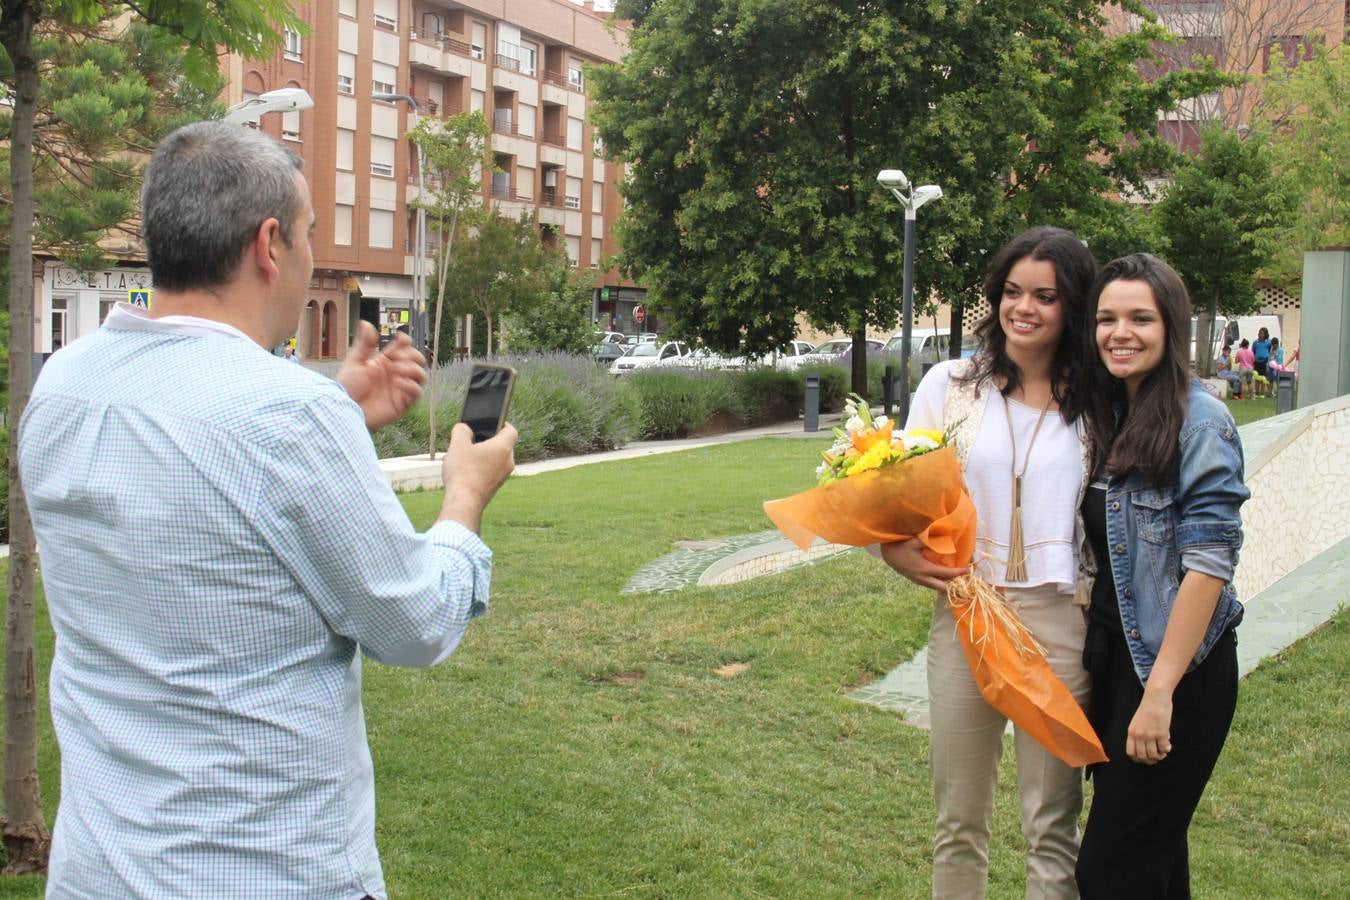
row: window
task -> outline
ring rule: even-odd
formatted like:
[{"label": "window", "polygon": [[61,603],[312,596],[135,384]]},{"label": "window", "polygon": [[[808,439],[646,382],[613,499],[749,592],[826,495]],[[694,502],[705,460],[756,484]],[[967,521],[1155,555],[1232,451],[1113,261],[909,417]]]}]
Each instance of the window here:
[{"label": "window", "polygon": [[518,27],[505,23],[497,23],[497,47],[495,64],[499,67],[520,71],[521,67],[519,60],[520,31]]},{"label": "window", "polygon": [[592,182],[591,212],[596,215],[603,213],[603,183],[599,182]]},{"label": "window", "polygon": [[517,165],[516,172],[517,195],[519,199],[528,200],[532,200],[534,195],[535,177],[535,171],[533,168]]},{"label": "window", "polygon": [[511,181],[509,171],[498,171],[493,173],[492,178],[491,192],[493,197],[502,198],[509,198],[511,195]]},{"label": "window", "polygon": [[591,269],[598,269],[603,255],[602,244],[602,239],[598,238],[592,238],[591,243],[591,254],[589,264]]},{"label": "window", "polygon": [[392,249],[393,243],[394,212],[390,210],[370,209],[368,244],[371,248],[380,249]]},{"label": "window", "polygon": [[564,206],[569,209],[581,209],[581,199],[582,183],[580,178],[568,177],[566,180],[566,193]]},{"label": "window", "polygon": [[528,41],[521,41],[517,49],[517,57],[522,75],[535,76],[537,72],[537,58],[538,54],[537,45]]},{"label": "window", "polygon": [[51,316],[51,348],[53,352],[62,348],[66,339],[67,298],[53,298],[51,302],[52,307]]},{"label": "window", "polygon": [[518,134],[524,137],[534,138],[536,131],[536,107],[525,104],[519,104],[518,109],[519,116],[518,129]]},{"label": "window", "polygon": [[101,300],[99,304],[99,320],[101,326],[107,316],[115,306],[118,301],[112,300]]},{"label": "window", "polygon": [[356,0],[339,0],[339,15],[354,19],[356,16]]},{"label": "window", "polygon": [[396,93],[397,71],[396,67],[386,63],[372,62],[372,87],[374,93]]},{"label": "window", "polygon": [[576,268],[579,264],[580,244],[580,236],[566,236],[566,252],[569,265]]},{"label": "window", "polygon": [[350,53],[338,52],[338,69],[337,84],[339,93],[348,94],[354,94],[354,85],[356,66],[356,56]]},{"label": "window", "polygon": [[300,111],[296,110],[284,112],[282,118],[282,139],[300,141]]},{"label": "window", "polygon": [[391,177],[394,171],[395,149],[395,139],[377,136],[371,136],[371,175]]},{"label": "window", "polygon": [[581,61],[577,58],[569,57],[567,78],[570,86],[579,91],[584,89],[584,84]]},{"label": "window", "polygon": [[486,42],[486,26],[481,23],[474,22],[472,26],[471,33],[470,55],[474,59],[480,60],[484,59]]},{"label": "window", "polygon": [[398,22],[398,0],[375,0],[374,7],[374,22],[376,27],[396,31]]},{"label": "window", "polygon": [[335,149],[335,165],[337,169],[344,171],[352,171],[354,167],[354,137],[355,133],[352,129],[338,128]]},{"label": "window", "polygon": [[569,117],[567,121],[567,149],[574,150],[581,150],[583,141],[583,120],[579,118]]},{"label": "window", "polygon": [[471,112],[483,112],[485,107],[485,92],[477,89],[471,89]]},{"label": "window", "polygon": [[334,219],[334,244],[340,246],[350,246],[352,242],[352,229],[353,207],[349,205],[340,204],[335,206]]},{"label": "window", "polygon": [[284,31],[284,56],[289,59],[298,61],[302,59],[302,46],[300,33],[289,26],[285,26]]}]

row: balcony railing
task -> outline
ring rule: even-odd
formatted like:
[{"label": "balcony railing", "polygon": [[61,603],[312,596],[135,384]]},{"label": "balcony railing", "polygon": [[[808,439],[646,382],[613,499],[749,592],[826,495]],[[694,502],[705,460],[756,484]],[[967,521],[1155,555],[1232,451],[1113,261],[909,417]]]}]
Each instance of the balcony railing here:
[{"label": "balcony railing", "polygon": [[452,37],[443,33],[420,30],[413,27],[410,31],[410,37],[421,42],[439,46],[447,51],[474,58],[482,58],[481,50],[476,52],[474,48],[467,42]]},{"label": "balcony railing", "polygon": [[542,189],[540,199],[540,204],[546,206],[558,208],[563,208],[563,197],[556,188],[547,186]]},{"label": "balcony railing", "polygon": [[540,133],[540,138],[543,143],[553,145],[565,149],[567,145],[566,138],[564,134],[543,129]]},{"label": "balcony railing", "polygon": [[494,115],[491,122],[492,131],[496,133],[508,135],[516,135],[519,133],[518,124],[507,116],[498,115]]},{"label": "balcony railing", "polygon": [[515,57],[500,53],[496,53],[494,59],[495,66],[500,69],[505,69],[517,72],[521,71],[521,64]]},{"label": "balcony railing", "polygon": [[564,74],[548,70],[545,70],[543,77],[546,82],[580,93],[584,93],[584,87],[580,84],[573,82]]}]

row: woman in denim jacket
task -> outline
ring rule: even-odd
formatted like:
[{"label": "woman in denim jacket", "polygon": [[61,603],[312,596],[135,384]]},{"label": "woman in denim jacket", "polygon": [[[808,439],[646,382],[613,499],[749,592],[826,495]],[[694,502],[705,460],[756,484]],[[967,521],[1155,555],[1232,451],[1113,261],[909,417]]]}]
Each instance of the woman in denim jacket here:
[{"label": "woman in denim jacket", "polygon": [[1087,301],[1100,365],[1091,366],[1083,387],[1090,396],[1089,420],[1095,444],[1094,477],[1083,504],[1084,521],[1096,563],[1084,660],[1092,678],[1091,718],[1111,761],[1094,768],[1095,793],[1075,872],[1082,898],[1189,898],[1187,828],[1227,736],[1236,705],[1238,673],[1234,629],[1244,613],[1231,584],[1243,535],[1238,510],[1250,494],[1243,483],[1243,453],[1232,416],[1189,374],[1190,303],[1176,271],[1149,254],[1135,254],[1107,264]]}]

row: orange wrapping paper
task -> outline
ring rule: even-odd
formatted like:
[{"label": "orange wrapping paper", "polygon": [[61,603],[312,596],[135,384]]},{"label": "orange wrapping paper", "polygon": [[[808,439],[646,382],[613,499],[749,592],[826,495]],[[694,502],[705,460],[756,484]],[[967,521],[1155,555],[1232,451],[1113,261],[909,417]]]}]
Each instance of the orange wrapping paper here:
[{"label": "orange wrapping paper", "polygon": [[[939,564],[956,567],[971,565],[976,537],[976,511],[964,487],[955,449],[945,447],[899,463],[831,482],[784,499],[765,502],[764,509],[777,528],[800,549],[806,550],[817,537],[851,547],[918,538],[924,545],[926,556]],[[1074,766],[1107,761],[1102,746],[1080,707],[1037,649],[1019,643],[1012,628],[991,613],[972,577],[956,582],[949,596],[959,638],[974,678],[985,700],[1065,763]],[[1016,617],[1009,607],[1003,606],[1005,615]]]}]

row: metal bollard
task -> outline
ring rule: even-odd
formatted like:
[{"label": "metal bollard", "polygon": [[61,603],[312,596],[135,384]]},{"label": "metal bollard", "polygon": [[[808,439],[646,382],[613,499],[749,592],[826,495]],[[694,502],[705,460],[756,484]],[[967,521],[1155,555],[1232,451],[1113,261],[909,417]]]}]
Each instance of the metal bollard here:
[{"label": "metal bollard", "polygon": [[804,403],[804,432],[810,432],[819,431],[820,379],[819,375],[808,375],[805,380]]},{"label": "metal bollard", "polygon": [[885,366],[882,384],[884,415],[890,417],[895,400],[894,387],[895,370],[892,365]]},{"label": "metal bollard", "polygon": [[1294,407],[1294,390],[1295,378],[1293,373],[1282,372],[1277,375],[1275,402],[1275,414],[1280,414],[1292,411]]}]

